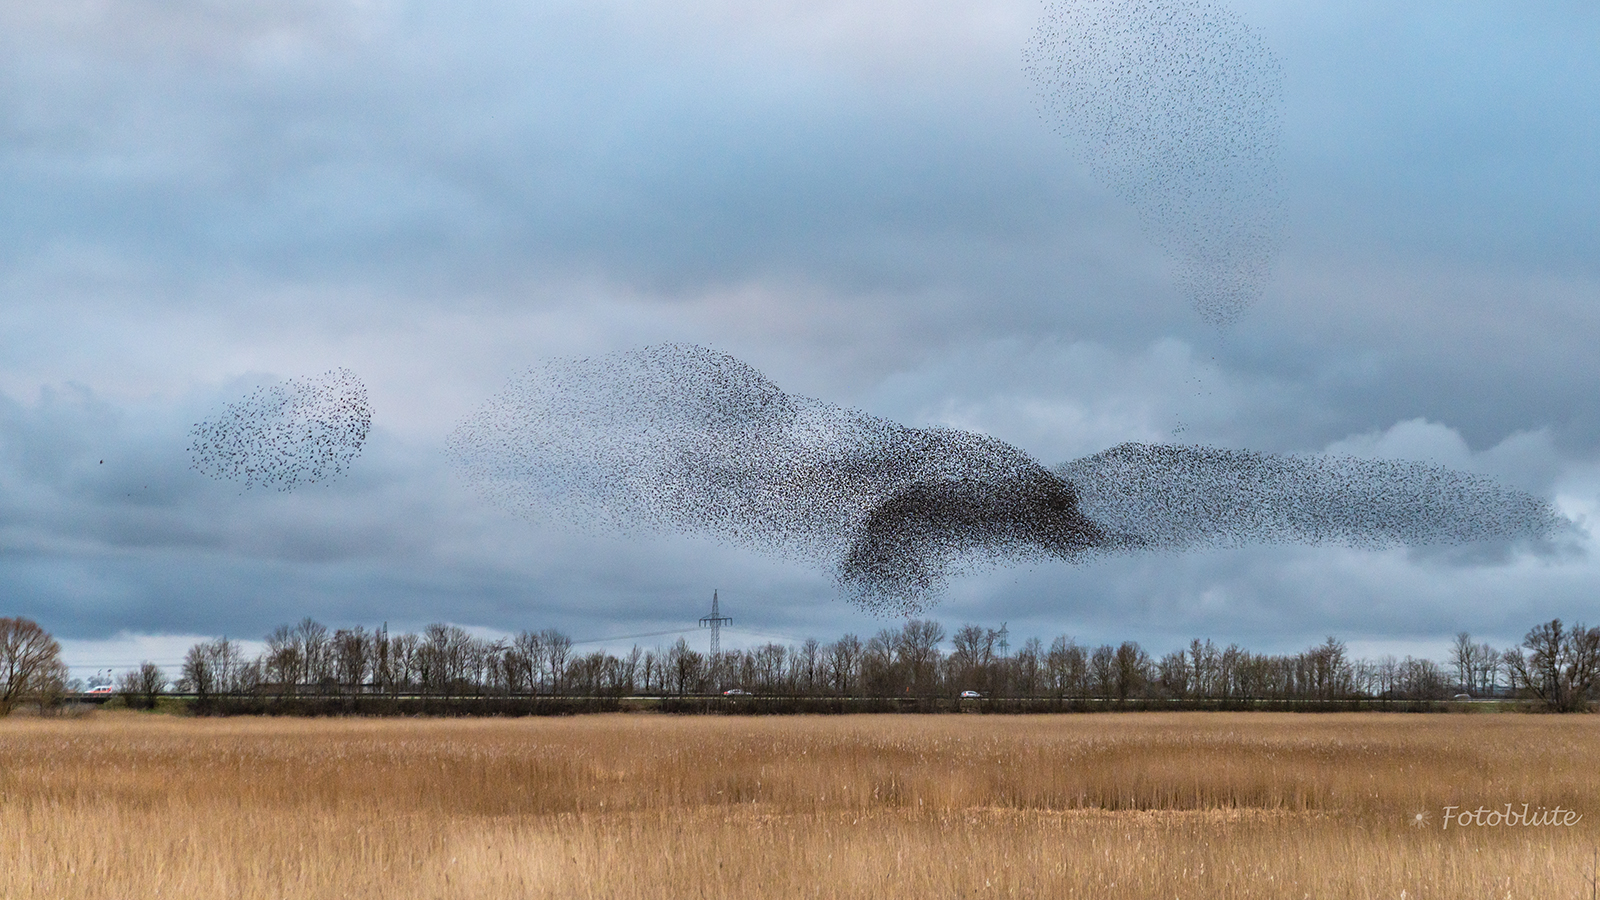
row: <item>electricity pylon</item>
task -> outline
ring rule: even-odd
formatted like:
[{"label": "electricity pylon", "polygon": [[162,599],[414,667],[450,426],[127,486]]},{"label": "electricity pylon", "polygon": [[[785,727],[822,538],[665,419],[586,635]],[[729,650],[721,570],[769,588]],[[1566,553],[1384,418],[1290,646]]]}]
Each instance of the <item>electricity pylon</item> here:
[{"label": "electricity pylon", "polygon": [[720,653],[720,630],[722,626],[730,624],[733,620],[729,617],[720,615],[717,593],[714,589],[713,600],[710,614],[699,619],[699,627],[709,627],[711,631],[710,646],[710,655],[713,662]]}]

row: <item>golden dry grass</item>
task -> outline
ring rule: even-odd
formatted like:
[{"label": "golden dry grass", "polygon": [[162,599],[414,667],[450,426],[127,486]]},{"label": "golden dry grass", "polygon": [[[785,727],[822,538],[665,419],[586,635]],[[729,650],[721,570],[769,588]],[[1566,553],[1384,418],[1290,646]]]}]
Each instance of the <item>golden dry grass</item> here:
[{"label": "golden dry grass", "polygon": [[[1588,898],[1600,823],[1600,717],[1230,714],[1200,713],[1014,717],[944,716],[736,718],[617,715],[551,720],[206,720],[106,712],[78,721],[0,720],[0,898],[43,898],[872,897]],[[1575,827],[1440,828],[1442,807],[1507,804],[1573,808],[1585,816]]]}]

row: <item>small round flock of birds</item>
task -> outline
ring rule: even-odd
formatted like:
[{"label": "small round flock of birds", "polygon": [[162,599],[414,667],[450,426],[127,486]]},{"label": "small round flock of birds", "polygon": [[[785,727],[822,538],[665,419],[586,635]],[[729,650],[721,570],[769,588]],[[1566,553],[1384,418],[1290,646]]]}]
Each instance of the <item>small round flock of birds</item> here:
[{"label": "small round flock of birds", "polygon": [[1282,141],[1282,69],[1264,41],[1235,13],[1213,0],[1052,0],[1025,51],[1025,70],[1036,86],[1043,113],[1080,153],[1096,178],[1135,210],[1149,236],[1172,258],[1180,284],[1203,318],[1221,326],[1233,322],[1262,295],[1283,230],[1281,176],[1277,164]]},{"label": "small round flock of birds", "polygon": [[190,451],[192,467],[209,476],[241,483],[247,488],[263,487],[286,491],[342,474],[359,453],[370,431],[372,414],[365,385],[350,369],[340,368],[322,374],[258,388],[242,400],[227,405],[218,415],[192,426]]},{"label": "small round flock of birds", "polygon": [[516,513],[594,531],[691,531],[832,568],[845,595],[874,612],[912,615],[936,601],[953,575],[998,563],[1046,559],[1077,561],[1107,554],[1263,543],[1331,544],[1365,548],[1547,538],[1567,522],[1545,501],[1479,476],[1424,463],[1325,456],[1286,456],[1194,446],[1126,444],[1051,469],[993,437],[954,429],[912,427],[782,391],[758,371],[726,354],[693,345],[664,345],[590,359],[554,361],[524,374],[458,426],[447,440],[458,469],[491,500]]}]

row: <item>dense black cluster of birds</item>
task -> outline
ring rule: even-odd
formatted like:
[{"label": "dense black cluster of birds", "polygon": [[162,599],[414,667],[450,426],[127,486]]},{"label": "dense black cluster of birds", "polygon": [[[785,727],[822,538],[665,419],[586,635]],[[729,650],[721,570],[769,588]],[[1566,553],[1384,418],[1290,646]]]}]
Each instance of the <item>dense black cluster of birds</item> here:
[{"label": "dense black cluster of birds", "polygon": [[938,597],[950,576],[992,563],[1053,558],[1074,561],[1098,554],[1270,541],[1375,546],[1540,537],[1564,521],[1543,501],[1476,476],[1419,463],[1324,457],[1289,457],[1209,448],[1127,444],[1049,470],[1018,449],[985,435],[945,428],[915,428],[782,391],[758,371],[727,355],[697,346],[664,345],[597,358],[553,362],[524,374],[450,433],[449,452],[460,470],[490,498],[516,513],[602,531],[663,530],[696,532],[831,567],[848,597],[873,611],[915,614]]},{"label": "dense black cluster of birds", "polygon": [[1203,546],[1237,546],[1260,543],[1335,545],[1372,549],[1401,545],[1448,545],[1547,538],[1563,528],[1567,521],[1546,501],[1483,476],[1423,462],[1322,455],[1283,455],[1208,447],[1128,443],[1057,466],[1054,472],[1074,485],[1080,511],[1109,531],[1133,536],[1135,545],[1149,549],[1180,550]]},{"label": "dense black cluster of birds", "polygon": [[1282,142],[1281,68],[1263,40],[1231,11],[1213,0],[1052,0],[1025,53],[1025,70],[1037,86],[1044,113],[1081,153],[1096,177],[1135,210],[1150,237],[1171,256],[1182,286],[1203,317],[1219,325],[1231,322],[1261,296],[1282,231],[1281,177],[1276,163]]},{"label": "dense black cluster of birds", "polygon": [[284,491],[341,474],[360,451],[368,435],[372,415],[365,386],[351,370],[341,368],[323,374],[260,387],[240,401],[226,405],[219,414],[195,425],[192,430],[190,451],[193,468],[213,477],[241,482],[247,487],[269,487]]}]

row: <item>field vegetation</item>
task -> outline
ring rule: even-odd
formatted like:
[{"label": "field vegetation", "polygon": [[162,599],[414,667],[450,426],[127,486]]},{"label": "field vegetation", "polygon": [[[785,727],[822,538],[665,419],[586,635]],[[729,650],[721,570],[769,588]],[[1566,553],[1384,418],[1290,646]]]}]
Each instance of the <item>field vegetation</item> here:
[{"label": "field vegetation", "polygon": [[[682,717],[644,714],[512,719],[211,719],[103,711],[78,719],[14,717],[0,722],[0,895],[9,898],[709,898],[1150,897],[1333,898],[1590,897],[1600,820],[1600,720],[1593,716],[1165,713],[1035,716]],[[1445,808],[1504,807],[1575,810],[1574,825],[1446,826]]]}]

